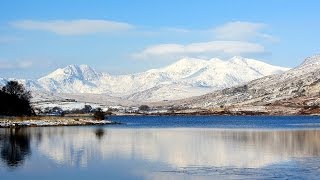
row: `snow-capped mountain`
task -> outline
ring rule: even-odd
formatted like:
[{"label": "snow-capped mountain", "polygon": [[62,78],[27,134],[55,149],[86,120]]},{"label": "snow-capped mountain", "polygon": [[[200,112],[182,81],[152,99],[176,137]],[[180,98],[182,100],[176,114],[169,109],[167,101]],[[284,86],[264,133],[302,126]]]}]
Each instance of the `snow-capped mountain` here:
[{"label": "snow-capped mountain", "polygon": [[14,80],[12,81],[17,81],[22,84],[29,90],[34,91],[43,90],[43,87],[36,81],[27,79],[23,79],[7,78],[0,78],[0,87],[4,86],[9,81]]},{"label": "snow-capped mountain", "polygon": [[[272,111],[272,112],[282,110],[278,107],[285,108],[284,114],[290,114],[291,111],[295,113],[300,112],[304,112],[307,110],[312,110],[320,106],[319,91],[320,93],[320,55],[316,55],[306,59],[301,65],[283,73],[268,76],[254,80],[244,85],[232,87],[196,97],[190,98],[176,102],[177,107],[183,105],[188,106],[206,108],[204,107],[212,108],[216,108],[221,106],[226,107],[243,107],[247,106],[253,109],[258,106],[264,110]],[[278,108],[273,108],[275,106]]]},{"label": "snow-capped mountain", "polygon": [[201,95],[212,91],[229,87],[245,83],[258,78],[268,75],[281,73],[290,69],[287,68],[275,66],[256,60],[239,57],[234,57],[226,61],[215,58],[208,60],[189,58],[182,59],[166,67],[157,69],[153,69],[143,72],[134,74],[113,76],[107,73],[98,72],[86,65],[70,65],[64,68],[60,68],[36,81],[25,81],[25,85],[32,90],[43,91],[47,91],[57,93],[83,93],[106,94],[117,97],[121,97],[129,100],[142,102],[147,101],[157,101],[179,99],[188,97]]},{"label": "snow-capped mountain", "polygon": [[97,87],[96,85],[101,77],[103,76],[103,74],[99,72],[97,72],[93,69],[87,65],[70,65],[66,67],[58,69],[46,76],[39,79],[38,78],[38,83],[46,90],[52,92],[65,93],[63,92],[70,93],[99,93],[99,91],[96,91]]}]

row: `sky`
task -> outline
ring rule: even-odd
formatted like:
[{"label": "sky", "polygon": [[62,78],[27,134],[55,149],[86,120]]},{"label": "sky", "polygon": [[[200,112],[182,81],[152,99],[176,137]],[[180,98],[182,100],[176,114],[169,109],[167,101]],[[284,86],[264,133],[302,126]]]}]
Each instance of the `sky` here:
[{"label": "sky", "polygon": [[257,59],[275,65],[289,67],[294,67],[300,64],[306,57],[320,53],[320,10],[320,1],[314,0],[217,0],[152,0],[62,0],[46,1],[32,0],[24,1],[18,0],[0,0],[0,77],[37,79],[60,67],[72,64],[87,64],[99,71],[107,72],[111,74],[129,74],[166,66],[182,58],[187,57],[210,59],[216,57],[226,59],[236,56],[240,56]]}]

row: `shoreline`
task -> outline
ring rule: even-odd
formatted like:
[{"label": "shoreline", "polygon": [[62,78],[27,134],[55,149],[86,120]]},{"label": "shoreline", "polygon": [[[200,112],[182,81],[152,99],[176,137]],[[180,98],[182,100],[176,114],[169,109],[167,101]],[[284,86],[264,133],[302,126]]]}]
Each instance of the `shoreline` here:
[{"label": "shoreline", "polygon": [[117,116],[320,116],[320,113],[288,113],[276,112],[256,111],[216,111],[204,110],[200,110],[198,111],[193,111],[189,112],[181,111],[177,112],[157,113],[150,113],[146,112],[136,113],[115,113],[112,115]]},{"label": "shoreline", "polygon": [[100,125],[106,125],[121,124],[107,119],[103,120],[94,120],[93,118],[85,116],[81,117],[70,117],[48,116],[32,116],[30,117],[0,117],[0,128],[5,128],[26,127],[39,127],[60,126],[79,126]]},{"label": "shoreline", "polygon": [[[68,116],[29,116],[31,117],[26,116],[22,117],[0,116],[0,128],[5,128],[28,127],[41,127],[62,126],[91,126],[112,125],[121,124],[121,123],[113,121],[107,119],[103,120],[96,120],[91,116],[87,114],[82,115]],[[297,114],[269,113],[263,112],[241,111],[236,112],[216,111],[207,111],[203,111],[185,112],[161,113],[121,113],[117,114],[117,113],[110,115],[113,116],[182,116],[180,117],[187,116],[227,116],[225,117],[232,116],[264,116],[268,117],[277,116],[308,116],[312,117],[316,116],[320,116],[320,114]]]}]

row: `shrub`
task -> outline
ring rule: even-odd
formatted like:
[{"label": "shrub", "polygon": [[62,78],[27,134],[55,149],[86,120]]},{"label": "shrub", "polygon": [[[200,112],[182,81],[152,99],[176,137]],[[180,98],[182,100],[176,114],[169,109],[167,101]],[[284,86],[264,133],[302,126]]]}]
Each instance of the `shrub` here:
[{"label": "shrub", "polygon": [[88,113],[92,112],[93,108],[89,105],[85,105],[83,109],[82,110],[83,113]]},{"label": "shrub", "polygon": [[54,107],[50,108],[51,107],[46,107],[43,112],[43,113],[53,115],[57,115],[64,116],[65,114],[65,113],[62,108],[58,107]]},{"label": "shrub", "polygon": [[150,109],[150,107],[146,105],[141,105],[139,108],[140,111],[149,111]]},{"label": "shrub", "polygon": [[94,113],[94,115],[93,115],[95,120],[104,120],[105,118],[105,114],[102,110],[101,108],[97,108]]}]

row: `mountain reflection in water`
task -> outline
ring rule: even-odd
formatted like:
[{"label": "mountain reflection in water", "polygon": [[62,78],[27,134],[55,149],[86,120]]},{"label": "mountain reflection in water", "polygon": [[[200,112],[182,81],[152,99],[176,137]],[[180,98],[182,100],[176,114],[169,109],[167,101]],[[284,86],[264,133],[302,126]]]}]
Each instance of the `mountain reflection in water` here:
[{"label": "mountain reflection in water", "polygon": [[276,163],[286,162],[294,158],[320,157],[320,130],[235,130],[188,128],[172,129],[168,128],[162,129],[121,129],[62,127],[49,128],[0,129],[0,133],[1,163],[9,167],[22,166],[24,161],[28,161],[27,157],[33,155],[37,156],[41,155],[56,164],[71,167],[87,167],[95,161],[105,161],[119,158],[129,160],[139,160],[149,162],[157,162],[166,164],[173,168],[193,166],[233,167],[246,168],[261,168]]}]

